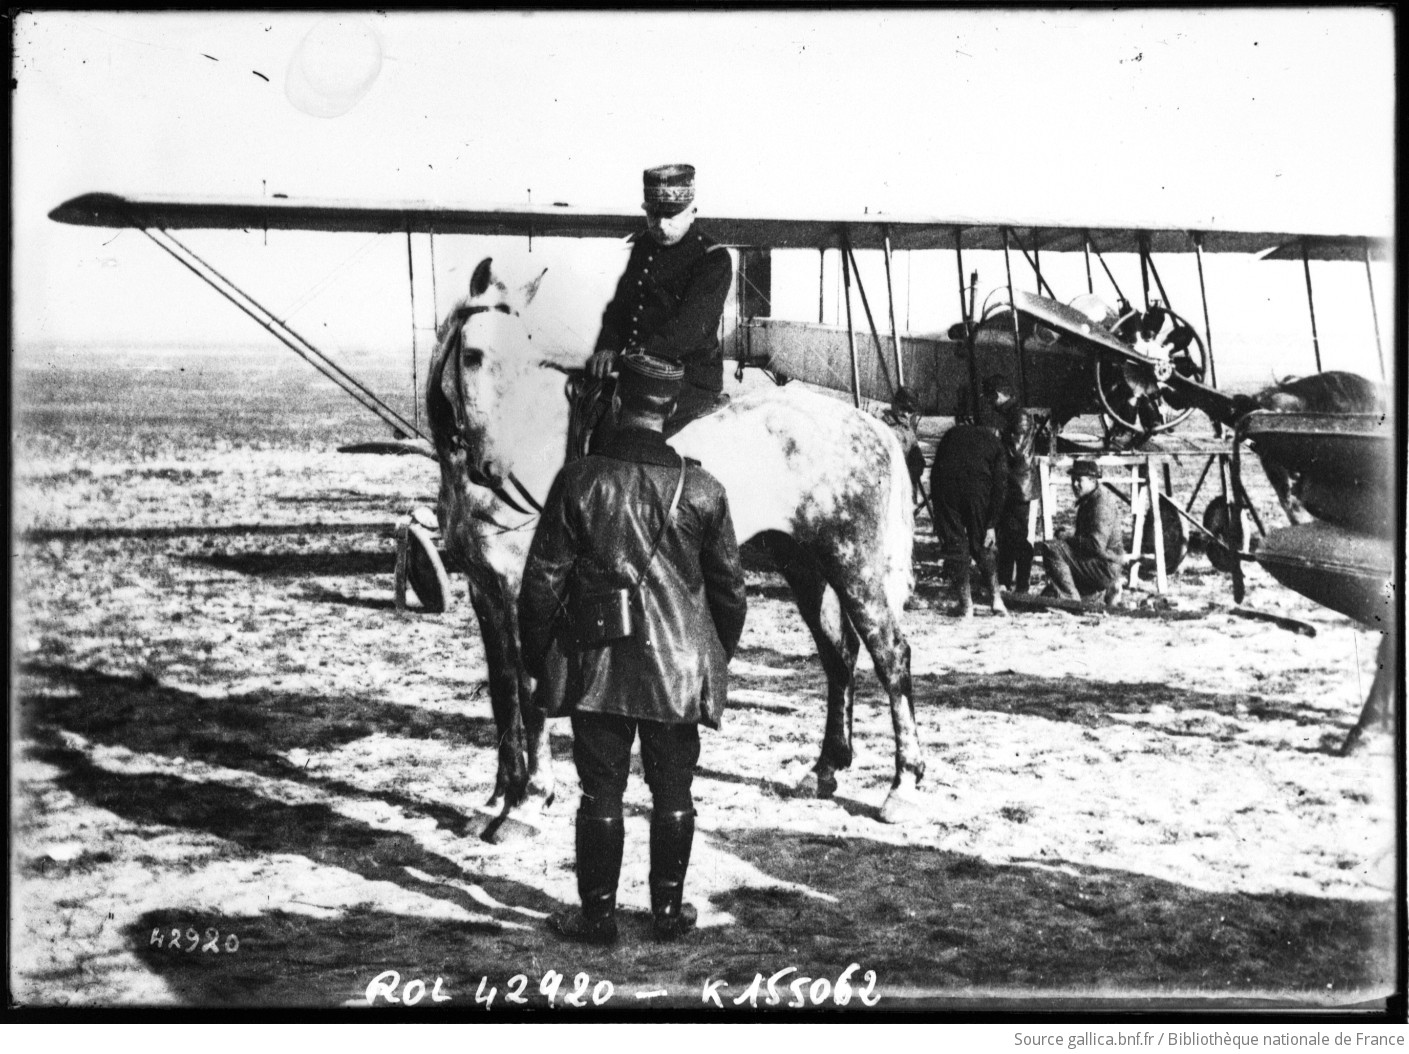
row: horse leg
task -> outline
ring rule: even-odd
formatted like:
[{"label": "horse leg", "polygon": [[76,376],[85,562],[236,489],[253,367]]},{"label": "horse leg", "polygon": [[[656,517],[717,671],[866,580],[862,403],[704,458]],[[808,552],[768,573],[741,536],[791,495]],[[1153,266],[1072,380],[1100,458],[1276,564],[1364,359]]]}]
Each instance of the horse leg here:
[{"label": "horse leg", "polygon": [[853,760],[852,743],[854,691],[854,670],[860,639],[848,620],[843,616],[836,591],[830,588],[815,560],[794,539],[779,533],[769,533],[760,539],[791,588],[800,613],[815,641],[827,680],[827,716],[820,756],[812,770],[799,784],[797,789],[802,795],[825,799],[833,796],[837,788],[836,771],[849,767]]},{"label": "horse leg", "polygon": [[499,576],[487,572],[471,577],[470,594],[484,644],[491,702],[498,745],[498,766],[495,789],[489,804],[502,807],[502,814],[481,835],[488,841],[498,841],[504,836],[506,820],[515,819],[536,827],[538,815],[553,799],[553,779],[546,720],[526,704],[529,697],[527,679],[519,659],[515,605]]},{"label": "horse leg", "polygon": [[878,678],[889,696],[896,747],[896,774],[890,791],[879,815],[883,822],[900,823],[921,819],[923,814],[917,791],[927,765],[919,741],[913,701],[913,690],[910,665],[911,649],[901,630],[898,613],[892,610],[884,589],[877,583],[868,589],[860,578],[862,588],[852,591],[838,589],[844,613],[850,620],[870,653]]},{"label": "horse leg", "polygon": [[1392,634],[1386,631],[1382,636],[1377,655],[1377,669],[1369,692],[1356,725],[1347,735],[1339,751],[1341,756],[1349,756],[1356,752],[1366,734],[1377,725],[1392,730],[1394,711],[1393,707],[1394,685],[1393,665],[1394,661]]}]

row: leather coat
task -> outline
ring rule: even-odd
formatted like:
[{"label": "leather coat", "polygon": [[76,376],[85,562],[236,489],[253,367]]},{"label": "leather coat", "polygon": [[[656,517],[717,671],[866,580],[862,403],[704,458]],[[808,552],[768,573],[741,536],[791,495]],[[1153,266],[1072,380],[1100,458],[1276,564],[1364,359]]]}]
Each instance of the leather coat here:
[{"label": "leather coat", "polygon": [[1035,427],[1032,415],[1015,400],[1004,407],[995,409],[1001,420],[1001,434],[1008,458],[1008,501],[1013,502],[1030,502],[1038,497],[1038,486],[1034,469],[1035,437]]},{"label": "leather coat", "polygon": [[636,346],[653,356],[682,363],[687,384],[717,392],[723,388],[723,362],[719,336],[720,322],[734,271],[728,251],[693,226],[677,244],[663,247],[646,232],[635,235],[629,260],[606,311],[594,350],[620,351]]},{"label": "leather coat", "polygon": [[701,723],[718,728],[727,700],[727,664],[742,634],[746,611],[744,579],[724,487],[694,461],[686,462],[682,497],[632,605],[636,626],[633,636],[590,648],[570,640],[569,606],[575,597],[634,587],[669,508],[683,459],[655,432],[630,427],[615,434],[601,451],[564,466],[551,488],[529,552],[519,599],[519,624],[525,667],[538,679],[554,635],[567,651],[567,711],[616,714],[665,723]]}]

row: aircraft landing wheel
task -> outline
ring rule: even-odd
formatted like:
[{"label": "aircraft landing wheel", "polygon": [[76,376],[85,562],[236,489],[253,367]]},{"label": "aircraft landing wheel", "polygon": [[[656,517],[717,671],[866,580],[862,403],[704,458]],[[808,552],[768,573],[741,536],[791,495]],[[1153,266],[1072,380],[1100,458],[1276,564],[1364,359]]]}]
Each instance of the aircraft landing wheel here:
[{"label": "aircraft landing wheel", "polygon": [[394,582],[394,599],[397,610],[407,610],[407,585],[411,588],[425,612],[438,614],[448,610],[453,594],[449,578],[431,533],[418,524],[411,523],[398,527],[398,543]]},{"label": "aircraft landing wheel", "polygon": [[[1182,520],[1171,512],[1161,516],[1161,522],[1166,574],[1173,574],[1178,571],[1186,554],[1188,537]],[[1154,557],[1154,525],[1152,517],[1146,517],[1143,528],[1141,553],[1147,554],[1152,566]]]},{"label": "aircraft landing wheel", "polygon": [[1214,545],[1208,546],[1207,553],[1211,565],[1220,572],[1231,573],[1240,568],[1240,561],[1235,554],[1242,549],[1243,541],[1240,517],[1235,515],[1222,496],[1214,498],[1206,507],[1203,517],[1204,527],[1228,549]]},{"label": "aircraft landing wheel", "polygon": [[1110,352],[1098,352],[1093,360],[1096,389],[1107,423],[1108,433],[1122,431],[1133,435],[1128,445],[1136,448],[1154,435],[1171,430],[1184,421],[1194,409],[1168,381],[1175,374],[1201,383],[1206,373],[1206,355],[1202,338],[1182,317],[1158,305],[1143,313],[1131,310],[1114,325],[1112,333],[1141,354],[1159,360],[1152,366],[1124,361]]}]

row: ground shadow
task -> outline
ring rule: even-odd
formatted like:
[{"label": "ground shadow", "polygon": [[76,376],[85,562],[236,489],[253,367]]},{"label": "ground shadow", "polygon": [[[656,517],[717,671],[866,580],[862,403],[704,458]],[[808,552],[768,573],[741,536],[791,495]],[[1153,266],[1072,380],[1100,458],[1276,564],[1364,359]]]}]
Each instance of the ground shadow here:
[{"label": "ground shadow", "polygon": [[125,539],[152,540],[198,537],[283,536],[320,536],[377,533],[385,529],[381,526],[355,523],[318,523],[270,524],[264,523],[147,527],[100,527],[34,528],[24,531],[20,536],[23,541],[32,543],[61,542],[82,542]]},{"label": "ground shadow", "polygon": [[[1169,736],[1206,738],[1227,743],[1236,739],[1237,725],[1251,725],[1259,721],[1289,721],[1304,727],[1326,728],[1318,746],[1308,752],[1335,755],[1353,720],[1349,716],[1342,723],[1325,710],[1288,699],[1241,693],[1214,693],[1172,686],[1162,682],[1115,682],[1067,677],[1048,678],[1011,672],[989,673],[915,673],[913,679],[917,716],[923,722],[941,707],[1036,717],[1091,727],[1117,724],[1116,715],[1195,713],[1226,718],[1228,723],[1206,721],[1150,725],[1148,730]],[[815,657],[785,654],[770,648],[742,648],[737,657],[779,672],[766,675],[732,672],[731,686],[818,697],[823,689]],[[872,677],[862,675],[857,678],[857,701],[883,706],[889,705]],[[1271,749],[1309,750],[1288,745],[1269,745]]]},{"label": "ground shadow", "polygon": [[[368,983],[385,969],[423,981],[427,994],[417,1009],[481,1012],[474,999],[496,989],[495,1013],[511,1012],[505,997],[516,974],[530,1010],[546,1006],[541,979],[552,970],[563,977],[555,1002],[560,1010],[577,974],[612,982],[614,995],[601,1009],[627,1012],[663,1008],[716,1009],[702,994],[711,980],[723,1014],[770,1009],[767,978],[780,974],[772,1005],[783,1012],[820,977],[833,983],[851,967],[849,1011],[866,1011],[858,997],[873,970],[877,1010],[1002,1006],[1038,1009],[1189,1007],[1193,999],[1219,1009],[1304,1003],[1394,990],[1393,904],[1299,896],[1209,892],[1138,874],[1053,861],[992,864],[975,857],[930,848],[753,828],[704,832],[712,848],[747,862],[789,886],[737,886],[713,895],[711,904],[729,917],[669,946],[651,943],[644,913],[621,913],[622,940],[610,950],[558,942],[541,924],[514,930],[350,907],[332,919],[276,911],[256,916],[200,917],[179,905],[145,914],[124,929],[129,948],[184,1001],[194,1005],[335,1005],[364,1001]],[[188,951],[189,939],[172,948],[169,930],[190,927],[238,936],[236,953]],[[428,995],[438,977],[448,1001],[434,1005]],[[662,993],[650,1003],[635,1000],[634,992]]]},{"label": "ground shadow", "polygon": [[[379,611],[396,611],[395,600],[391,597],[351,596],[315,583],[306,586],[300,593],[301,599],[322,603],[328,603]],[[425,615],[424,610],[413,606],[407,609],[409,615]]]},{"label": "ground shadow", "polygon": [[[564,906],[534,887],[489,874],[470,874],[443,856],[425,849],[408,834],[373,827],[340,814],[324,803],[285,804],[244,788],[156,773],[120,773],[94,764],[83,752],[66,745],[55,735],[43,732],[29,748],[30,755],[60,770],[54,783],[77,797],[136,824],[180,828],[216,836],[255,854],[299,854],[322,866],[337,867],[375,882],[387,882],[485,914],[488,909],[465,889],[451,883],[473,882],[497,902],[545,912]],[[503,911],[505,919],[523,919],[517,912]],[[43,865],[51,872],[55,865],[46,861]]]},{"label": "ground shadow", "polygon": [[761,964],[797,965],[813,976],[837,976],[852,961],[875,970],[882,983],[934,992],[969,988],[1101,992],[1289,992],[1308,998],[1355,990],[1394,988],[1394,903],[1328,899],[1285,893],[1255,895],[1206,891],[1136,873],[1051,861],[998,864],[933,848],[775,830],[742,829],[709,833],[719,847],[777,878],[835,898],[828,901],[795,889],[740,888],[715,896],[714,905],[735,917],[737,929],[751,935],[747,949],[715,946],[711,961],[716,972],[749,977]]},{"label": "ground shadow", "polygon": [[181,558],[185,563],[200,564],[253,577],[283,578],[325,576],[364,577],[393,574],[395,569],[395,552],[390,546],[384,550],[357,550],[334,552],[234,553],[213,553],[186,555]]},{"label": "ground shadow", "polygon": [[392,703],[373,695],[314,696],[268,690],[211,698],[166,685],[152,677],[128,677],[52,664],[30,663],[23,666],[18,701],[19,735],[44,743],[59,743],[59,732],[77,733],[90,742],[173,759],[182,758],[312,785],[342,796],[386,801],[412,814],[428,817],[457,834],[463,834],[474,821],[452,808],[385,788],[372,793],[341,780],[326,779],[285,756],[295,749],[312,752],[335,749],[378,732],[391,737],[451,741],[478,755],[491,755],[497,739],[491,717],[439,712]]}]

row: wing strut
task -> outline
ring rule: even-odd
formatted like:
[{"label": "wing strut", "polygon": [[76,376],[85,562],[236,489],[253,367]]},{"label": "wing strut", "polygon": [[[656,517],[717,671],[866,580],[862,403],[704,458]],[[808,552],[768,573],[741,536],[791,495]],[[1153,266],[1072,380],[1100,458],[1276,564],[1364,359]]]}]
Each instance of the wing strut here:
[{"label": "wing strut", "polygon": [[892,257],[890,233],[886,227],[884,238],[884,253],[888,300],[889,319],[894,348],[895,357],[897,386],[904,386],[904,374],[901,350],[901,345],[896,325],[894,305],[894,296],[892,274]]},{"label": "wing strut", "polygon": [[412,338],[412,386],[415,426],[419,426],[419,382],[418,361],[417,318],[415,303],[415,289],[412,232],[408,229],[406,233],[408,260],[408,284],[410,296],[410,307]]},{"label": "wing strut", "polygon": [[407,436],[417,436],[429,442],[429,437],[399,414],[368,388],[195,253],[164,229],[138,228],[151,240],[213,289],[270,332],[273,336],[344,390],[351,397],[395,430]]},{"label": "wing strut", "polygon": [[1306,238],[1301,238],[1302,257],[1307,291],[1311,330],[1314,351],[1318,373],[1323,372],[1322,366],[1318,333],[1315,312],[1314,297],[1309,262],[1309,255]]},{"label": "wing strut", "polygon": [[850,243],[844,231],[842,237],[842,263],[847,321],[847,331],[853,387],[852,391],[854,404],[858,409],[861,405],[861,393],[855,335],[852,317],[851,294],[851,282]]},{"label": "wing strut", "polygon": [[[1203,233],[1197,232],[1193,235],[1205,328],[1208,366],[1208,379],[1210,387],[1217,389],[1216,366],[1204,271]],[[1215,435],[1222,437],[1223,424],[1215,419]]]},{"label": "wing strut", "polygon": [[1018,311],[1013,285],[1010,246],[1010,229],[1004,226],[1003,232],[1005,269],[1007,278],[1008,295],[1012,322],[1014,346],[1018,364],[1019,383],[1021,390],[1022,405],[1026,406],[1030,405],[1030,395],[1027,380],[1026,364],[1021,341]]},{"label": "wing strut", "polygon": [[876,350],[877,359],[879,363],[886,383],[893,393],[895,386],[891,379],[889,369],[886,363],[883,349],[861,277],[859,266],[849,243],[846,248],[846,252],[851,261],[851,265]]},{"label": "wing strut", "polygon": [[1382,379],[1387,379],[1387,374],[1385,365],[1372,276],[1370,262],[1370,250],[1367,242],[1364,251],[1364,257],[1366,268],[1367,284],[1369,292],[1371,315],[1375,334]]}]

